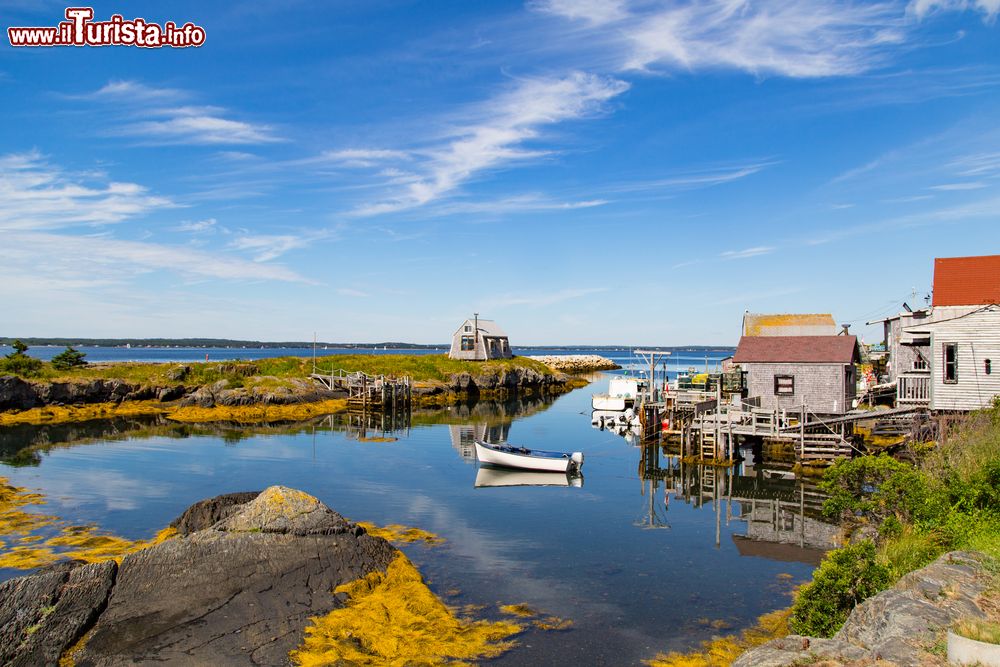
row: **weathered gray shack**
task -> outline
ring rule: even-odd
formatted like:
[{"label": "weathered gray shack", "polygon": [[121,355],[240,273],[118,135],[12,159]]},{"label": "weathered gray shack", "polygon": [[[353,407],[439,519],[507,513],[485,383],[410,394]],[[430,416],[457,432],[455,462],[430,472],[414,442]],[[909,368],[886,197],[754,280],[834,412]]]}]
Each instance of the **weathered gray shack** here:
[{"label": "weathered gray shack", "polygon": [[760,408],[798,410],[804,405],[809,412],[824,415],[839,415],[851,410],[856,393],[856,363],[861,359],[856,336],[850,335],[826,336],[743,336],[733,358],[745,372],[748,398],[760,398]]},{"label": "weathered gray shack", "polygon": [[473,318],[468,319],[455,331],[449,355],[451,359],[472,360],[483,360],[513,357],[507,335],[494,321],[481,319],[477,315]]},{"label": "weathered gray shack", "polygon": [[989,305],[954,317],[916,325],[903,331],[915,343],[927,349],[929,390],[928,403],[932,411],[970,411],[988,406],[995,396],[1000,395],[1000,357],[1000,305]]}]

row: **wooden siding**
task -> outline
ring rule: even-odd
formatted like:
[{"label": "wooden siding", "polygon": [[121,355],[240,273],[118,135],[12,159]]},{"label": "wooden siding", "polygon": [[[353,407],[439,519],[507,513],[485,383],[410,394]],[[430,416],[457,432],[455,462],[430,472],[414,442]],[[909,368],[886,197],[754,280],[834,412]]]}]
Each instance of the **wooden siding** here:
[{"label": "wooden siding", "polygon": [[[760,397],[760,408],[796,410],[804,403],[810,412],[822,414],[841,414],[849,410],[856,393],[855,371],[853,367],[842,364],[745,363],[749,398]],[[774,392],[774,376],[790,375],[795,378],[794,394],[790,396],[776,396]],[[845,388],[846,369],[850,369],[851,380]]]},{"label": "wooden siding", "polygon": [[[1000,395],[1000,308],[993,310],[975,313],[949,322],[938,322],[932,327],[930,360],[932,368],[931,401],[930,406],[932,410],[951,410],[966,411],[978,409],[990,404],[994,396]],[[956,343],[958,360],[957,383],[944,383],[944,345]],[[985,359],[991,359],[991,374],[985,374]]]},{"label": "wooden siding", "polygon": [[[475,336],[474,327],[474,320],[470,319],[464,322],[453,335],[453,339],[448,357],[454,359],[476,361],[501,358],[511,358],[512,354],[508,339],[505,335],[491,335],[483,325],[485,321],[489,327],[495,328],[495,324],[491,321],[485,320],[480,320],[480,328],[474,349],[468,350],[462,350],[462,336]],[[465,328],[469,327],[470,331],[466,332]]]}]

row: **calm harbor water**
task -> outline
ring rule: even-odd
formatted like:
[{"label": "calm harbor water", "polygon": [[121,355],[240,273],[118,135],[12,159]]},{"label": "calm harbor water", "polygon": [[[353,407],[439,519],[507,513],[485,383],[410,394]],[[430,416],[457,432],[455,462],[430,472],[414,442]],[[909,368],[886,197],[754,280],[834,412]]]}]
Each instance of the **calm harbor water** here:
[{"label": "calm harbor water", "polygon": [[[495,661],[499,664],[637,664],[661,651],[693,648],[712,635],[749,626],[759,614],[787,605],[790,588],[810,576],[829,528],[815,519],[815,493],[752,461],[732,473],[680,464],[666,448],[643,449],[590,425],[590,392],[607,387],[606,378],[551,402],[483,403],[414,415],[392,442],[365,442],[363,436],[384,435],[379,425],[336,416],[305,425],[243,429],[144,423],[139,421],[0,431],[0,475],[47,496],[44,511],[75,524],[93,523],[110,532],[130,538],[150,537],[193,502],[222,493],[284,484],[313,494],[349,518],[382,524],[401,523],[431,530],[447,540],[442,546],[404,546],[433,588],[450,605],[487,605],[482,614],[496,616],[499,604],[524,603],[542,612],[573,620],[571,631],[529,631],[519,637],[519,646]],[[470,440],[488,429],[493,437],[531,446],[586,452],[583,486],[502,486],[524,480],[477,469]],[[25,451],[28,442],[58,443],[72,436],[83,440]],[[0,570],[0,580],[19,574],[16,570]]]}]

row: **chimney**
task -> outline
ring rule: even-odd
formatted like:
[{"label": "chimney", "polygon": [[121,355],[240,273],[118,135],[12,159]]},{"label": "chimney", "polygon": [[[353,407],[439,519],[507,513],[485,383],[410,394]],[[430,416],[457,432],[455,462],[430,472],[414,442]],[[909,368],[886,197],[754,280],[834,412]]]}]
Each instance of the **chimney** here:
[{"label": "chimney", "polygon": [[478,311],[474,315],[474,339],[476,348],[478,349]]}]

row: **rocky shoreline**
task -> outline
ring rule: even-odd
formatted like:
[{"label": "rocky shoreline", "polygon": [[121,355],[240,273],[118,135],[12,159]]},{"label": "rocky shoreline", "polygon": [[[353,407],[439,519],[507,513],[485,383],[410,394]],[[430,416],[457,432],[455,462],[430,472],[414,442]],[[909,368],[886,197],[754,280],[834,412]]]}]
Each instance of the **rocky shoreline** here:
[{"label": "rocky shoreline", "polygon": [[621,369],[620,365],[609,359],[598,355],[546,355],[542,356],[531,356],[527,358],[540,362],[559,372],[574,374]]},{"label": "rocky shoreline", "polygon": [[[57,407],[73,407],[102,405],[144,408],[155,412],[157,404],[179,408],[214,408],[279,407],[299,408],[347,398],[345,392],[330,390],[309,379],[250,378],[252,386],[237,386],[225,379],[209,384],[192,386],[183,384],[184,366],[176,368],[177,384],[141,384],[119,379],[100,379],[53,381],[28,380],[14,375],[0,376],[0,415]],[[561,373],[542,373],[530,368],[514,368],[497,372],[453,374],[445,381],[418,381],[413,384],[414,405],[440,405],[473,398],[509,398],[521,395],[556,394],[581,386],[584,382]],[[96,418],[86,410],[75,418],[70,410],[67,415],[40,416],[40,421],[51,421]],[[30,415],[23,415],[26,419],[14,421],[31,421]]]},{"label": "rocky shoreline", "polygon": [[1000,613],[1000,603],[995,592],[996,580],[981,554],[966,552],[950,552],[927,566],[903,576],[895,586],[872,597],[856,606],[841,629],[830,639],[793,635],[771,641],[745,653],[733,663],[733,667],[789,667],[806,664],[841,665],[947,665],[939,649],[948,628],[963,618],[984,618]]},{"label": "rocky shoreline", "polygon": [[378,570],[384,572],[399,552],[385,540],[373,536],[302,491],[272,486],[263,492],[228,494],[194,504],[172,523],[176,537],[116,560],[86,564],[78,561],[64,562],[0,584],[0,664],[18,666],[56,664],[69,653],[72,665],[117,665],[166,661],[178,664],[289,664],[289,654],[300,644],[309,619],[344,605],[333,589]]}]

